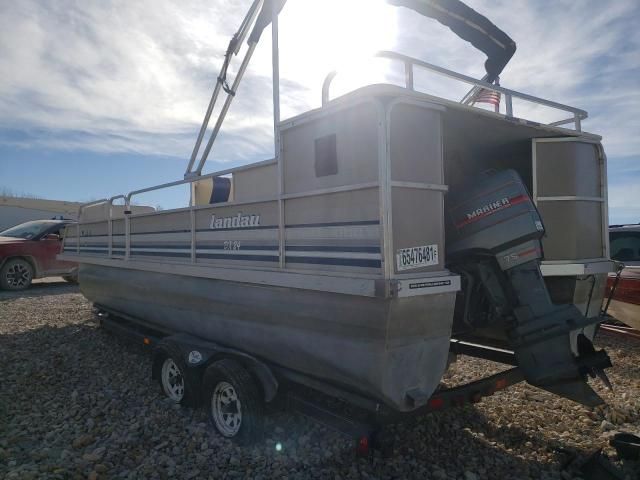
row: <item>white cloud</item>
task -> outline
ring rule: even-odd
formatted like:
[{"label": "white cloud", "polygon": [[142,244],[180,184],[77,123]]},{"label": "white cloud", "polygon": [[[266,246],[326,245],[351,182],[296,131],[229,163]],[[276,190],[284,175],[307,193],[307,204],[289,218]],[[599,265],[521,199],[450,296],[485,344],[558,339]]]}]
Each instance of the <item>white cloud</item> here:
[{"label": "white cloud", "polygon": [[[25,0],[0,4],[0,129],[29,132],[25,140],[5,139],[4,143],[54,148],[167,154],[182,158],[189,156],[227,42],[241,20],[250,0],[186,1],[154,0],[88,2]],[[519,50],[501,78],[504,86],[590,110],[592,117],[584,125],[586,129],[603,135],[609,157],[639,155],[640,55],[639,5],[633,0],[602,3],[595,0],[550,2],[469,0],[469,4],[490,18],[516,40]],[[366,50],[367,44],[400,51],[478,77],[482,75],[483,55],[439,24],[408,11],[385,6],[374,15],[369,1],[358,0],[365,11],[351,20],[341,5],[350,0],[291,0],[282,15],[283,113],[297,113],[320,104],[321,74],[349,53]],[[269,38],[266,33],[224,129],[226,136],[215,152],[216,158],[238,160],[239,145],[253,155],[261,151],[268,155],[272,144]],[[397,40],[374,33],[382,31],[387,24],[397,31]],[[371,35],[360,38],[356,35],[361,25],[370,25]],[[334,47],[334,55],[326,55],[326,46]],[[335,40],[347,34],[344,42]]]},{"label": "white cloud", "polygon": [[[211,7],[209,2],[193,2],[147,1],[80,2],[62,1],[46,4],[30,0],[0,7],[0,118],[0,126],[9,129],[35,129],[59,133],[27,140],[57,148],[87,148],[91,150],[130,150],[151,153],[179,154],[174,148],[188,130],[194,135],[203,113],[221,56],[234,29],[228,18],[240,19],[246,2],[228,2]],[[265,123],[257,117],[229,125],[231,133]],[[71,133],[79,133],[72,141]],[[184,144],[180,150],[184,154]]]}]

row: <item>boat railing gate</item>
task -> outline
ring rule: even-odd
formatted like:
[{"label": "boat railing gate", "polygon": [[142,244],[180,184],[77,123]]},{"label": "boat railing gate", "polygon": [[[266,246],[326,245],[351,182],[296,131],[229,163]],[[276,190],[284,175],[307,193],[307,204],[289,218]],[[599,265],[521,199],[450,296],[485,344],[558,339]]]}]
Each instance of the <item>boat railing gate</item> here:
[{"label": "boat railing gate", "polygon": [[[581,121],[589,117],[586,111],[512,90],[477,79],[421,60],[391,51],[383,51],[376,54],[376,57],[398,61],[404,63],[405,83],[405,88],[414,91],[414,70],[416,66],[452,79],[469,84],[473,86],[496,92],[504,95],[505,101],[506,117],[513,117],[513,98],[524,100],[536,104],[571,113],[571,117],[547,124],[551,126],[559,126],[573,123],[575,130],[581,132]],[[338,72],[333,70],[325,78],[322,89],[322,105],[325,106],[329,101],[329,95],[331,84]]]}]

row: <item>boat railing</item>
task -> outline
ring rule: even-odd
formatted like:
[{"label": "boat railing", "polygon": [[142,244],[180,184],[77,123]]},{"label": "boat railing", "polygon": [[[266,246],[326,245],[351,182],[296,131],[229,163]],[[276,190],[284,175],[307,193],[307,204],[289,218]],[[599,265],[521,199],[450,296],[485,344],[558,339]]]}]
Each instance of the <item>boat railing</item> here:
[{"label": "boat railing", "polygon": [[[227,175],[231,175],[239,172],[276,164],[278,162],[274,159],[267,160],[222,170],[205,175],[193,176],[180,180],[159,185],[133,191],[124,196],[128,208],[131,204],[131,199],[136,195],[187,184],[191,184],[215,177],[219,177]],[[193,206],[193,197],[190,201],[190,206]]]},{"label": "boat railing", "polygon": [[[505,103],[506,117],[514,117],[513,104],[513,98],[518,99],[561,111],[570,113],[571,117],[546,124],[554,126],[573,124],[576,131],[581,132],[581,122],[588,117],[588,113],[583,110],[555,102],[519,92],[486,82],[415,58],[391,51],[377,52],[376,57],[404,63],[405,88],[415,92],[414,77],[415,66],[435,73],[479,88],[499,93],[505,97]],[[330,91],[331,85],[338,72],[333,70],[325,78],[322,89],[322,105],[325,106],[330,100]]]},{"label": "boat railing", "polygon": [[[94,223],[107,222],[108,250],[109,258],[113,255],[114,246],[113,241],[113,225],[115,220],[122,220],[114,218],[114,201],[119,200],[124,200],[125,246],[125,259],[129,259],[131,247],[130,237],[131,231],[131,218],[153,214],[157,215],[167,213],[174,213],[180,211],[193,211],[198,208],[210,208],[218,206],[222,207],[239,202],[226,202],[213,205],[209,204],[199,207],[194,204],[194,189],[190,187],[189,203],[188,207],[161,211],[134,213],[132,201],[134,196],[187,184],[191,185],[198,182],[216,177],[231,175],[240,172],[277,164],[277,160],[270,159],[263,161],[222,170],[204,175],[191,177],[146,188],[135,190],[128,193],[93,201],[80,205],[78,209],[78,223],[76,227],[76,253],[80,253],[81,224],[86,223]],[[107,208],[106,217],[83,222],[83,214],[88,208],[100,206],[104,204]],[[190,214],[190,227],[193,235],[195,231],[195,219],[193,214]],[[240,203],[259,203],[267,199],[260,199]]]}]

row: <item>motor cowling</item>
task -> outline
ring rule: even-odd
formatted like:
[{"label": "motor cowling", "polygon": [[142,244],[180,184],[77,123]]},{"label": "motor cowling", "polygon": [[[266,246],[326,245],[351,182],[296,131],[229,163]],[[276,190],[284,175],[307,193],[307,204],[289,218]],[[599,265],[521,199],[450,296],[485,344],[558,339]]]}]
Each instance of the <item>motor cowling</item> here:
[{"label": "motor cowling", "polygon": [[582,335],[580,356],[571,351],[570,334],[600,321],[600,317],[585,318],[574,305],[553,305],[540,270],[540,262],[543,257],[541,239],[544,234],[543,222],[519,175],[513,169],[485,174],[461,185],[452,186],[446,204],[447,229],[446,234],[447,264],[450,269],[461,275],[463,281],[456,305],[454,330],[467,332],[488,327],[503,334],[505,340],[514,353],[527,381],[532,384],[589,406],[599,405],[603,401],[585,381],[588,374],[604,376],[603,369],[612,365],[605,351],[596,352],[589,340]]}]

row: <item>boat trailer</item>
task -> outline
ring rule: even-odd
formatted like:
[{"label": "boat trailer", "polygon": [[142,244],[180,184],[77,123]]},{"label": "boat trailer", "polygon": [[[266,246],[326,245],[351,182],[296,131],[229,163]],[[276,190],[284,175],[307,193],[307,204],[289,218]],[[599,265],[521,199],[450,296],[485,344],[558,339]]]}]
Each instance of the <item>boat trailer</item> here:
[{"label": "boat trailer", "polygon": [[[354,440],[357,455],[365,456],[376,450],[384,450],[386,446],[382,432],[386,426],[406,422],[426,414],[478,403],[484,398],[525,380],[513,352],[453,339],[451,343],[451,353],[455,355],[466,355],[512,366],[501,372],[460,385],[440,388],[433,393],[423,406],[409,412],[399,412],[389,408],[377,401],[343,387],[328,383],[261,360],[245,352],[213,343],[182,333],[171,334],[151,327],[145,327],[141,320],[131,318],[124,314],[96,305],[94,311],[100,326],[106,330],[132,343],[141,345],[152,354],[152,376],[163,388],[162,371],[164,361],[170,358],[180,366],[185,375],[180,380],[184,393],[181,404],[195,408],[202,406],[204,389],[203,383],[206,369],[217,362],[230,360],[239,364],[247,371],[269,406],[269,411],[284,411],[295,412]],[[331,405],[328,399],[339,400],[339,406]],[[264,419],[262,415],[256,420],[261,424]],[[261,436],[254,436],[250,442],[258,440]]]}]

